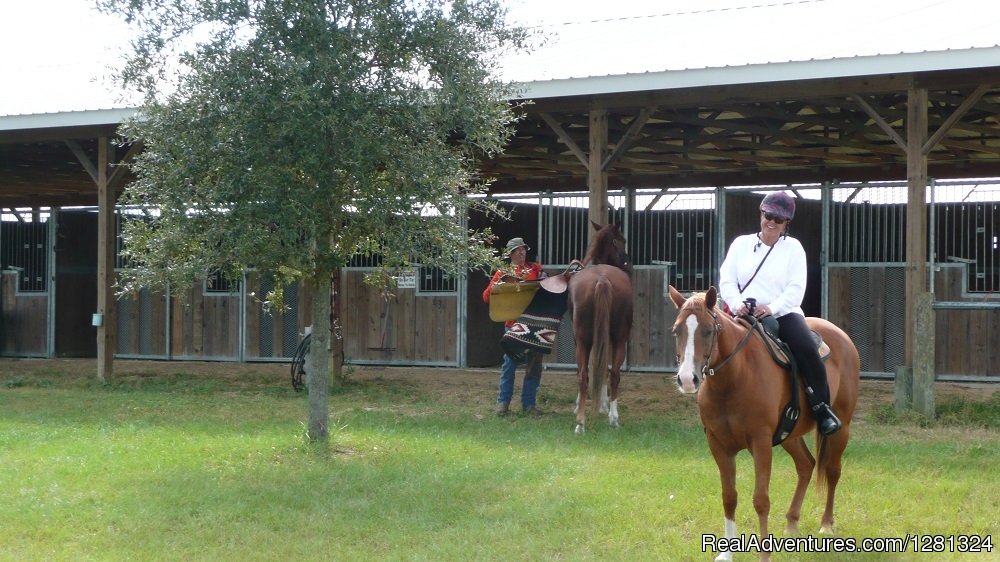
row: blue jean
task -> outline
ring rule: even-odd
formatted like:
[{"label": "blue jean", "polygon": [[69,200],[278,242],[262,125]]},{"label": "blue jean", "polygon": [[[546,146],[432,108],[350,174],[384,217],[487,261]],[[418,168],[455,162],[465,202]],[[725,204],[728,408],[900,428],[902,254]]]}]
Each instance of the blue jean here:
[{"label": "blue jean", "polygon": [[[529,351],[526,363],[527,367],[522,386],[521,401],[524,409],[536,406],[536,397],[542,374],[542,366],[541,355]],[[504,354],[499,383],[499,391],[497,403],[508,403],[512,400],[517,366],[520,364],[508,355]]]}]

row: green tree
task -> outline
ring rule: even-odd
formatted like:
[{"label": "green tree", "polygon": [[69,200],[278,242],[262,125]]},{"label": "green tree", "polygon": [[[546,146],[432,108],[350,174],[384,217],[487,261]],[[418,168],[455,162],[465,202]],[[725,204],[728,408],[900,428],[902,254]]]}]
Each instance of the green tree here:
[{"label": "green tree", "polygon": [[497,266],[491,232],[467,230],[462,220],[473,207],[496,212],[484,199],[468,197],[485,189],[487,179],[477,175],[477,159],[502,151],[512,130],[511,89],[498,75],[502,54],[529,46],[525,29],[507,26],[505,9],[495,0],[98,0],[100,9],[123,16],[138,31],[118,76],[124,87],[145,96],[136,118],[122,126],[126,140],[142,142],[144,149],[132,164],[137,179],[127,187],[119,203],[146,211],[142,220],[126,221],[123,253],[132,265],[123,276],[122,290],[164,285],[180,288],[211,272],[237,273],[251,268],[276,277],[276,286],[301,279],[314,293],[307,435],[314,441],[328,440],[329,347],[331,332],[329,292],[332,273],[357,254],[381,256],[383,284],[392,269],[422,263],[459,275],[476,268]]}]

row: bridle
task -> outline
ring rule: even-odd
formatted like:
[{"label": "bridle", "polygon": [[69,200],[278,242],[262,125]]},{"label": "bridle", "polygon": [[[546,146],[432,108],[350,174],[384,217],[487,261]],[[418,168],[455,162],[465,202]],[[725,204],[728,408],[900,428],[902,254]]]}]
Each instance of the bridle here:
[{"label": "bridle", "polygon": [[702,370],[702,376],[706,378],[714,376],[716,372],[726,365],[746,344],[752,334],[753,330],[747,330],[747,332],[733,351],[720,363],[714,367],[708,367],[713,351],[716,347],[718,339],[718,335],[721,331],[722,327],[718,319],[718,313],[714,310],[709,310],[708,313],[712,318],[713,322],[712,339],[704,358]]}]

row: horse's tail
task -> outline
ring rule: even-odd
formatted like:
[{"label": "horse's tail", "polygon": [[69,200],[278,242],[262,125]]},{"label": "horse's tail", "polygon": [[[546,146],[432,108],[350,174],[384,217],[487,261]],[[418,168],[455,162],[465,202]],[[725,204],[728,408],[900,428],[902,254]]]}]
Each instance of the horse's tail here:
[{"label": "horse's tail", "polygon": [[607,377],[610,354],[610,329],[612,302],[612,286],[607,277],[601,275],[595,284],[594,297],[594,313],[593,338],[590,387],[590,395],[595,404],[599,403],[601,387]]},{"label": "horse's tail", "polygon": [[817,461],[815,466],[816,472],[816,491],[821,492],[827,487],[827,472],[826,468],[830,460],[828,441],[827,437],[821,434],[817,427],[816,434],[816,455]]}]

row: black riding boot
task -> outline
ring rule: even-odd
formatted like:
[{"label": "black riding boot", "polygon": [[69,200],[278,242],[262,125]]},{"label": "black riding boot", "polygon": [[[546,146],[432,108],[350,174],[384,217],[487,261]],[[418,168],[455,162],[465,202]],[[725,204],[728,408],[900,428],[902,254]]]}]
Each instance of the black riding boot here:
[{"label": "black riding boot", "polygon": [[821,360],[804,319],[801,315],[792,313],[778,318],[781,337],[789,346],[796,361],[803,379],[807,397],[817,422],[817,430],[824,435],[829,435],[839,430],[842,424],[830,407],[830,393],[826,376],[826,370]]},{"label": "black riding boot", "polygon": [[820,402],[812,406],[813,413],[816,419],[817,429],[822,435],[831,435],[840,429],[842,424],[838,417],[834,413],[829,405],[824,402]]}]

